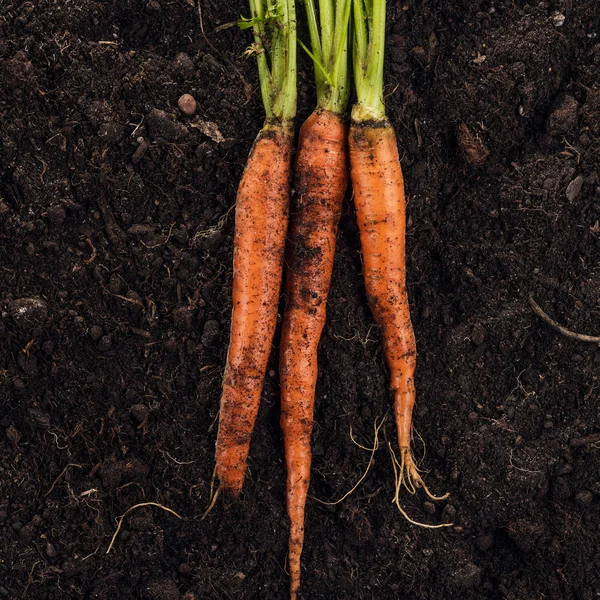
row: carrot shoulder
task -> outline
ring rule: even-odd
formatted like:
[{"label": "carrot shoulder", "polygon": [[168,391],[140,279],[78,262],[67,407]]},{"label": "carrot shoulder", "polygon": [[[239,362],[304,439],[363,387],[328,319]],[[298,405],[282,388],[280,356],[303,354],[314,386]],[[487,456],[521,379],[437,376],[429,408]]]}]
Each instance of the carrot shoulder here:
[{"label": "carrot shoulder", "polygon": [[259,134],[251,152],[238,190],[235,215],[233,301],[230,341],[223,383],[216,450],[216,471],[221,489],[237,497],[243,485],[251,435],[258,410],[264,377],[276,323],[288,218],[290,169],[293,133],[291,127],[267,125]]},{"label": "carrot shoulder", "polygon": [[287,509],[290,520],[289,551],[289,564],[291,597],[295,599],[300,583],[300,560],[304,537],[304,511],[310,481],[311,451],[315,389],[318,374],[317,351],[326,316],[326,302],[330,286],[338,225],[342,203],[348,180],[347,169],[347,127],[342,116],[318,107],[303,125],[300,132],[295,168],[294,189],[287,258],[286,305],[282,328],[280,356],[281,400],[281,425],[283,432],[287,471]]}]

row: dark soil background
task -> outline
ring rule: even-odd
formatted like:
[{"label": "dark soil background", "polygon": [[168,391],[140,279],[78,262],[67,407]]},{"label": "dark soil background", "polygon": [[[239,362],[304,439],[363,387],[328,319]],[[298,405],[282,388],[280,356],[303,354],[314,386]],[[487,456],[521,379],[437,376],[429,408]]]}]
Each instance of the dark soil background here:
[{"label": "dark soil background", "polygon": [[[214,31],[246,11],[243,3],[202,0],[204,39],[195,7],[185,0],[2,1],[0,13],[0,580],[0,599],[285,599],[287,527],[275,351],[251,448],[250,471],[240,503],[227,507],[220,503],[205,521],[200,520],[209,499],[221,375],[225,361],[231,305],[233,202],[245,159],[263,118],[254,62],[241,57],[250,37],[236,28]],[[416,426],[428,450],[422,464],[432,489],[452,495],[437,506],[405,493],[403,504],[412,517],[434,523],[452,520],[454,528],[432,531],[409,526],[391,503],[395,480],[384,443],[370,474],[352,497],[335,506],[308,503],[302,598],[594,599],[600,596],[600,351],[597,345],[566,339],[536,317],[529,306],[530,293],[549,314],[574,331],[600,335],[600,13],[596,0],[533,2],[517,0],[389,1],[386,94],[390,118],[397,129],[408,198],[408,282],[419,354]],[[373,443],[373,422],[391,407],[381,344],[366,303],[355,218],[349,201],[342,219],[328,319],[320,351],[312,494],[321,499],[338,499],[361,475],[370,456],[351,442],[349,427],[365,446]],[[303,55],[300,67],[299,124],[315,103],[311,67]],[[128,514],[110,555],[106,553],[120,514],[142,502],[157,502],[180,513],[182,521],[157,507],[140,507]],[[199,103],[195,118],[180,114],[176,101],[187,92]]]}]

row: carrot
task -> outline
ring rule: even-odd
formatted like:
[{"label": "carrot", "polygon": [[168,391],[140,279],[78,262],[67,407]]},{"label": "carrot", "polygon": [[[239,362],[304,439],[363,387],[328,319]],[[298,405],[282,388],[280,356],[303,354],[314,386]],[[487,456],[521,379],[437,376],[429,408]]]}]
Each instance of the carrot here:
[{"label": "carrot", "polygon": [[430,493],[419,472],[411,450],[412,416],[415,399],[416,346],[410,315],[406,284],[405,235],[405,203],[403,179],[394,129],[386,117],[383,99],[383,67],[385,24],[385,0],[353,0],[354,32],[354,70],[357,100],[352,110],[349,143],[351,177],[363,256],[363,271],[369,303],[375,320],[381,329],[386,361],[390,371],[390,386],[394,395],[394,410],[401,459],[393,458],[397,479],[395,503],[404,515],[408,517],[400,505],[398,496],[403,483],[411,493],[421,486],[432,499],[440,499]]},{"label": "carrot", "polygon": [[293,132],[292,126],[296,108],[296,45],[294,0],[250,0],[251,20],[242,22],[253,27],[254,43],[250,50],[257,55],[262,98],[267,117],[250,153],[237,193],[235,220],[233,279],[233,307],[229,348],[223,383],[216,448],[216,475],[220,484],[209,510],[222,490],[237,498],[243,486],[251,436],[259,406],[264,378],[276,324],[278,300],[281,284],[289,205],[289,193]]},{"label": "carrot", "polygon": [[336,2],[335,13],[323,9],[327,2],[321,4],[321,36],[317,24],[313,0],[307,0],[306,4],[315,70],[318,106],[301,128],[294,170],[294,187],[287,257],[286,306],[283,320],[280,351],[281,417],[287,468],[287,508],[290,524],[288,561],[290,576],[290,597],[295,600],[300,585],[301,557],[304,538],[305,505],[310,481],[311,447],[315,393],[318,372],[317,351],[326,316],[326,303],[331,281],[337,232],[343,199],[348,182],[347,127],[344,115],[348,98],[347,38],[350,13],[350,0]]}]

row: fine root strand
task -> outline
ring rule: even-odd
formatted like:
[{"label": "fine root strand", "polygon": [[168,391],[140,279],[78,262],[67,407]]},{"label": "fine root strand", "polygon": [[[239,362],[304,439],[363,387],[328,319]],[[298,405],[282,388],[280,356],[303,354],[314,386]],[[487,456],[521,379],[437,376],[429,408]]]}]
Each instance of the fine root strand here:
[{"label": "fine root strand", "polygon": [[133,506],[128,509],[118,518],[118,522],[116,530],[112,537],[111,541],[106,552],[108,555],[111,551],[122,526],[123,521],[126,515],[132,511],[138,508],[143,507],[153,506],[161,509],[173,515],[179,519],[183,519],[183,517],[173,510],[159,503],[153,502],[144,502]]},{"label": "fine root strand", "polygon": [[600,345],[600,336],[595,336],[573,332],[556,321],[547,315],[539,305],[535,301],[531,295],[529,301],[532,309],[535,314],[554,329],[563,335],[572,339],[583,342],[594,343]]},{"label": "fine root strand", "polygon": [[378,424],[378,418],[375,419],[374,426],[374,443],[372,448],[369,448],[358,443],[353,436],[352,428],[350,426],[350,438],[355,445],[362,449],[371,453],[367,466],[364,472],[352,488],[336,501],[324,501],[311,496],[311,498],[324,505],[332,506],[340,503],[343,501],[356,491],[368,474],[371,467],[374,462],[374,457],[375,453],[379,448],[379,432],[385,421],[385,415]]},{"label": "fine root strand", "polygon": [[394,452],[391,443],[388,441],[388,445],[394,471],[395,483],[395,494],[392,500],[401,514],[409,523],[423,528],[432,529],[437,529],[452,526],[454,523],[444,523],[435,525],[423,523],[415,520],[410,517],[400,503],[400,493],[403,486],[412,494],[416,493],[416,487],[421,487],[430,499],[440,501],[448,498],[449,493],[442,496],[436,496],[432,494],[420,476],[418,470],[414,464],[407,465],[406,456],[408,455],[411,462],[409,451],[401,452],[401,460],[399,461]]},{"label": "fine root strand", "polygon": [[210,501],[208,506],[200,520],[204,520],[213,509],[218,499],[220,492],[220,487],[215,492],[214,487],[216,476],[217,468],[216,464],[211,478],[210,491]]}]

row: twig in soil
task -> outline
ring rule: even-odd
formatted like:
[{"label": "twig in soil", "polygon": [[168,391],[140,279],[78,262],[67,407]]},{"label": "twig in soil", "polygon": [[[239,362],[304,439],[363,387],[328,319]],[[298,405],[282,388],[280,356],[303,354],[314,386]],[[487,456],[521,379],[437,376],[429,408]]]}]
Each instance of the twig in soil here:
[{"label": "twig in soil", "polygon": [[86,238],[86,242],[90,247],[92,251],[92,253],[89,259],[84,260],[84,264],[89,264],[93,262],[96,258],[97,256],[97,250],[92,242],[90,238]]},{"label": "twig in soil", "polygon": [[122,515],[118,519],[118,523],[117,528],[112,538],[108,548],[106,554],[110,553],[120,530],[124,519],[127,514],[132,511],[136,509],[141,507],[154,506],[160,508],[165,511],[175,516],[180,519],[184,519],[180,515],[173,510],[161,504],[154,502],[146,502],[144,503],[137,504],[131,507]]},{"label": "twig in soil", "polygon": [[67,471],[70,467],[84,468],[83,467],[83,465],[78,464],[74,463],[70,463],[66,465],[66,466],[55,480],[52,485],[50,489],[46,492],[45,496],[48,496],[53,490],[55,486],[59,480]]},{"label": "twig in soil", "polygon": [[384,416],[378,425],[376,417],[374,427],[374,443],[372,448],[369,448],[360,444],[355,440],[352,432],[352,428],[350,428],[350,438],[354,444],[358,446],[358,447],[371,453],[371,455],[367,466],[364,472],[353,487],[340,498],[336,501],[327,502],[311,496],[312,499],[324,505],[331,506],[339,504],[353,493],[365,479],[374,461],[374,455],[379,447],[379,432],[385,421],[386,417]]},{"label": "twig in soil", "polygon": [[533,312],[549,325],[565,336],[576,340],[584,342],[600,344],[600,336],[593,336],[574,332],[561,325],[546,314],[535,301],[531,295],[529,299]]}]

